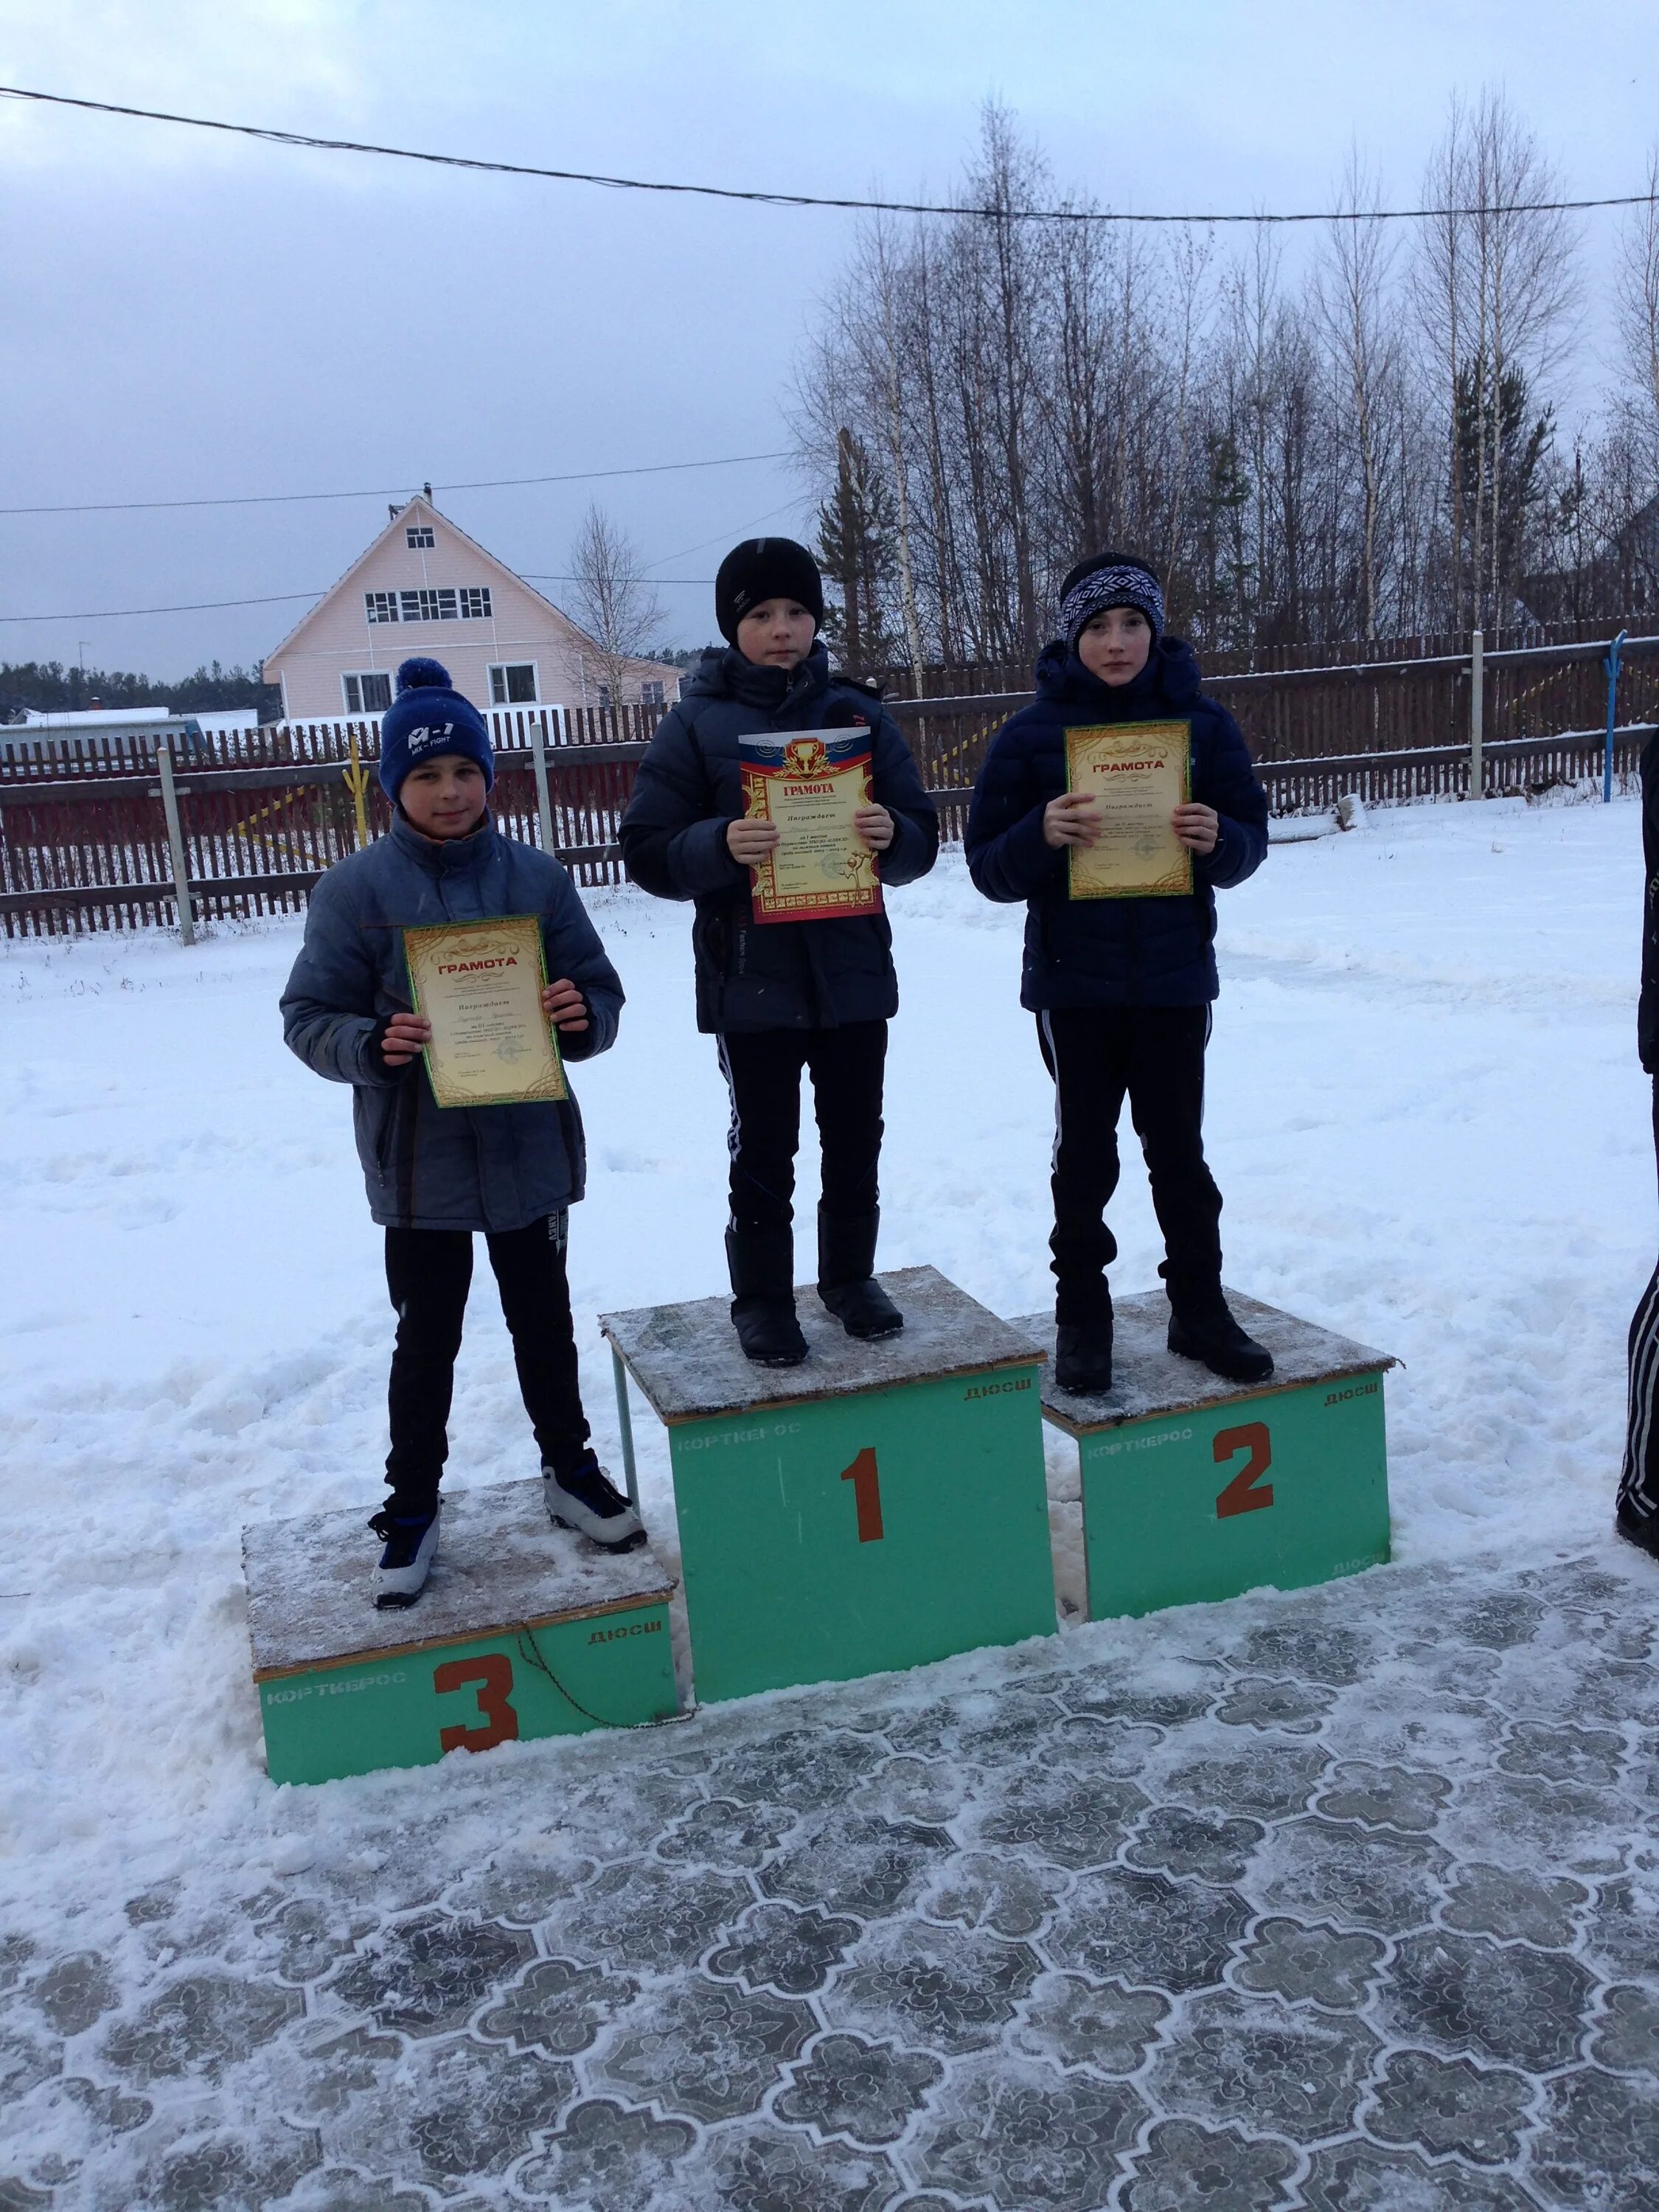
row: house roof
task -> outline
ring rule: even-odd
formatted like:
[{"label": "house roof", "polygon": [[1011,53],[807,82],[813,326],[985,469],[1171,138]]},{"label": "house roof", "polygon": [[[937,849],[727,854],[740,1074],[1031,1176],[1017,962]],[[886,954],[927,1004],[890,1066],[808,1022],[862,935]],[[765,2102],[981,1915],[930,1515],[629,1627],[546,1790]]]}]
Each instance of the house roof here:
[{"label": "house roof", "polygon": [[[264,657],[261,673],[294,648],[324,607],[346,589],[376,554],[413,520],[431,520],[441,522],[497,575],[512,582],[545,608],[555,622],[597,656],[603,657],[599,645],[562,609],[481,545],[422,495],[416,495],[391,516],[384,527],[343,573],[307,611],[276,647]],[[652,668],[668,665],[629,655],[629,665]]]}]

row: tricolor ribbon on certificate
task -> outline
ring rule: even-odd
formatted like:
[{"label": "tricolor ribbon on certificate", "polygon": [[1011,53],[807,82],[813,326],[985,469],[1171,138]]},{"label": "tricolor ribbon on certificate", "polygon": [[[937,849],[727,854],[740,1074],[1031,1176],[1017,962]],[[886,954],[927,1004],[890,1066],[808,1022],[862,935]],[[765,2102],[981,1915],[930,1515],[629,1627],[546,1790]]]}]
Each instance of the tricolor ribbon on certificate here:
[{"label": "tricolor ribbon on certificate", "polygon": [[857,830],[853,815],[870,799],[871,733],[866,726],[744,735],[738,740],[745,815],[777,824],[780,841],[755,869],[753,906],[755,920],[763,923],[836,918],[877,913],[884,902],[873,854]]}]

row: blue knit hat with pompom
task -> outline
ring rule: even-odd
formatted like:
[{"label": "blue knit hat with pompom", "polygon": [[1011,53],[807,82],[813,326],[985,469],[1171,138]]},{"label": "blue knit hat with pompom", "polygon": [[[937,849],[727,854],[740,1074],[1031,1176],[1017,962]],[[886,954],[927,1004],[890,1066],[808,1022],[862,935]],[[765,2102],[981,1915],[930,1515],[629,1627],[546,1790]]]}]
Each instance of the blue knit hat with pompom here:
[{"label": "blue knit hat with pompom", "polygon": [[494,786],[493,748],[486,724],[478,708],[453,689],[448,671],[434,658],[413,657],[404,661],[397,670],[397,695],[381,718],[379,773],[382,787],[395,805],[401,785],[412,767],[426,758],[442,754],[459,754],[477,763],[483,773],[487,789]]}]

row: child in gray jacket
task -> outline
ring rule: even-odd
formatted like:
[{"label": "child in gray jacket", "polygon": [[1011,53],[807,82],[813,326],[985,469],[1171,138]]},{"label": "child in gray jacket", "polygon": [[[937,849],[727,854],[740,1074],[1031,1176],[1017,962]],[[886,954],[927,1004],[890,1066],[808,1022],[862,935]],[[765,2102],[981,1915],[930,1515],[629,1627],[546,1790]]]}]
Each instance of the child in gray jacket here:
[{"label": "child in gray jacket", "polygon": [[380,780],[396,810],[390,834],[331,868],[313,892],[303,945],[282,1000],[286,1043],[319,1074],[353,1085],[356,1134],[373,1218],[385,1229],[386,1282],[398,1321],[389,1389],[388,1501],[369,1524],[383,1542],[375,1603],[406,1607],[423,1588],[438,1540],[440,1479],[477,1231],[483,1231],[513,1341],[520,1385],[539,1447],[550,1516],[612,1550],[631,1549],[645,1540],[639,1518],[598,1466],[581,1402],[565,1261],[568,1208],[583,1196],[585,1159],[580,1118],[574,1101],[440,1109],[420,1059],[431,1026],[413,1012],[402,945],[404,927],[538,915],[550,983],[542,998],[566,1061],[589,1058],[614,1042],[624,993],[568,873],[554,857],[500,835],[487,811],[495,761],[484,720],[435,661],[416,658],[399,667],[398,695],[382,719]]}]

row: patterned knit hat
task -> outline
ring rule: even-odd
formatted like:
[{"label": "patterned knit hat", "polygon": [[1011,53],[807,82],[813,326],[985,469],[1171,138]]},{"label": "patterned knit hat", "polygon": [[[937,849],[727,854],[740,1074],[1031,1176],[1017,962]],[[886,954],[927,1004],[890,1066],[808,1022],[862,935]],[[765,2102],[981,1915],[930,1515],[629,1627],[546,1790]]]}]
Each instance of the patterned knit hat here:
[{"label": "patterned knit hat", "polygon": [[1097,614],[1113,607],[1133,606],[1143,613],[1151,625],[1155,647],[1164,634],[1165,617],[1164,596],[1154,570],[1132,556],[1106,552],[1075,565],[1062,585],[1060,624],[1067,647],[1074,651],[1083,627]]},{"label": "patterned knit hat", "polygon": [[395,805],[401,785],[412,767],[424,758],[445,753],[459,754],[475,762],[482,769],[487,790],[494,786],[493,746],[483,716],[474,704],[453,690],[448,671],[434,659],[416,656],[404,660],[397,670],[397,696],[381,717],[379,774],[382,787]]}]

